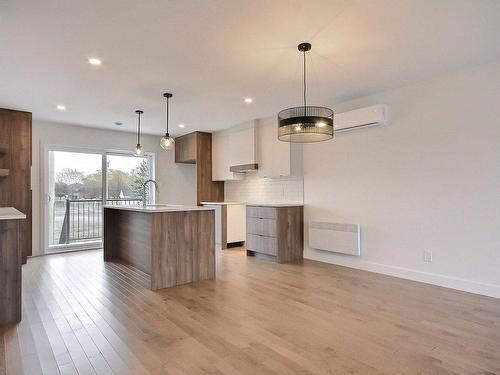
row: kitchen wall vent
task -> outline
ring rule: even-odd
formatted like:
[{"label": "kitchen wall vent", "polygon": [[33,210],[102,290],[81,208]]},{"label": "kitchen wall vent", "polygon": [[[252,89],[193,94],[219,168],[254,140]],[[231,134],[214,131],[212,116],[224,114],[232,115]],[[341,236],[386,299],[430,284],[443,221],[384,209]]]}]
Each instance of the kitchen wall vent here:
[{"label": "kitchen wall vent", "polygon": [[309,225],[309,245],[311,248],[338,253],[358,256],[361,255],[360,228],[359,224],[350,224],[327,222],[322,222],[312,221]]},{"label": "kitchen wall vent", "polygon": [[258,170],[258,164],[256,163],[249,163],[251,164],[238,165],[230,166],[230,172],[241,173],[253,172]]}]

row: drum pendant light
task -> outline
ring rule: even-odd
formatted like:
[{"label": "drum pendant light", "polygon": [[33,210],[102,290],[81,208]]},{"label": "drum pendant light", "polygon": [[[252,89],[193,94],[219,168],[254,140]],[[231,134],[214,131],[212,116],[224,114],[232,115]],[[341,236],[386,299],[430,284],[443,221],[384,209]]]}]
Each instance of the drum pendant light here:
[{"label": "drum pendant light", "polygon": [[169,99],[174,95],[170,93],[164,93],[163,95],[166,99],[165,105],[166,121],[166,132],[165,136],[161,139],[160,144],[161,147],[166,151],[171,150],[173,147],[175,142],[173,138],[169,136]]},{"label": "drum pendant light", "polygon": [[278,139],[285,142],[304,143],[318,142],[332,139],[334,134],[333,122],[334,116],[334,112],[329,108],[314,106],[308,106],[306,99],[306,52],[311,50],[311,43],[302,43],[298,45],[298,50],[303,53],[303,95],[304,105],[283,110],[278,113]]},{"label": "drum pendant light", "polygon": [[141,110],[137,110],[135,111],[138,116],[137,138],[137,143],[134,154],[136,155],[134,156],[143,156],[144,154],[144,150],[141,144],[140,143],[140,136],[141,118],[141,114],[145,113]]}]

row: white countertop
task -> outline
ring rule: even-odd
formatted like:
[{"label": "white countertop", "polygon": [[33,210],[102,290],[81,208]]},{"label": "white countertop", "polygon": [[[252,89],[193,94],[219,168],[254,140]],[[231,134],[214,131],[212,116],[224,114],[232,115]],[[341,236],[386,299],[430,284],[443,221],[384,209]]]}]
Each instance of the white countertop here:
[{"label": "white countertop", "polygon": [[242,202],[235,201],[231,202],[231,201],[227,202],[200,202],[201,204],[206,205],[245,205],[246,203],[247,202],[241,201]]},{"label": "white countertop", "polygon": [[26,219],[26,215],[23,213],[12,207],[0,207],[0,220],[19,220]]},{"label": "white countertop", "polygon": [[174,212],[193,211],[197,211],[214,210],[214,208],[207,207],[203,206],[194,206],[172,205],[149,205],[144,208],[142,205],[106,205],[105,208],[124,210],[139,212],[146,212],[150,213],[161,212]]},{"label": "white countertop", "polygon": [[300,207],[305,205],[302,203],[285,202],[281,202],[271,203],[268,202],[264,203],[246,203],[247,206],[254,206],[273,207]]}]

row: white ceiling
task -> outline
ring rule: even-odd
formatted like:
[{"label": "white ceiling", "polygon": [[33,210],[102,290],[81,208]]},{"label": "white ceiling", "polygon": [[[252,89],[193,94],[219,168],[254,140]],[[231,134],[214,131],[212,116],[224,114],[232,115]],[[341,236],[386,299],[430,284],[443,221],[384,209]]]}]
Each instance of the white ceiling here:
[{"label": "white ceiling", "polygon": [[[156,134],[164,132],[162,92],[174,92],[171,108],[172,133],[178,134],[196,130],[216,130],[251,119],[276,114],[280,109],[301,104],[301,57],[296,48],[299,42],[310,41],[313,47],[309,60],[309,103],[319,105],[326,105],[415,81],[450,70],[500,59],[500,0],[392,0],[339,1],[223,0],[158,0],[154,1],[112,0],[63,1],[59,0],[0,0],[0,106],[32,111],[35,118],[99,127],[133,131],[136,125],[135,109],[144,109],[144,132]],[[91,55],[101,58],[104,63],[99,67],[90,66],[86,61]],[[242,102],[247,95],[256,98],[251,106]],[[66,105],[67,111],[61,112],[54,109],[58,103]],[[112,124],[116,121],[124,122],[122,128]],[[176,125],[182,122],[187,126],[179,130]]]}]

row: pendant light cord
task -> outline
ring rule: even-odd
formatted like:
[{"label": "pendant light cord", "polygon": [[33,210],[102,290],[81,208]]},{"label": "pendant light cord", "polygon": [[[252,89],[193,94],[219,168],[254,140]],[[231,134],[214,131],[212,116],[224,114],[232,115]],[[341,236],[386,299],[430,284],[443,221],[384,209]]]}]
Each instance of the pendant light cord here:
[{"label": "pendant light cord", "polygon": [[166,119],[167,135],[169,132],[169,97],[167,97],[166,100]]},{"label": "pendant light cord", "polygon": [[304,108],[304,115],[307,115],[306,110],[307,112],[306,95],[306,87],[307,89],[306,82],[306,51],[303,51],[303,90]]},{"label": "pendant light cord", "polygon": [[142,114],[138,113],[138,129],[137,140],[137,144],[141,145],[140,144],[140,135],[141,119],[141,115]]}]

